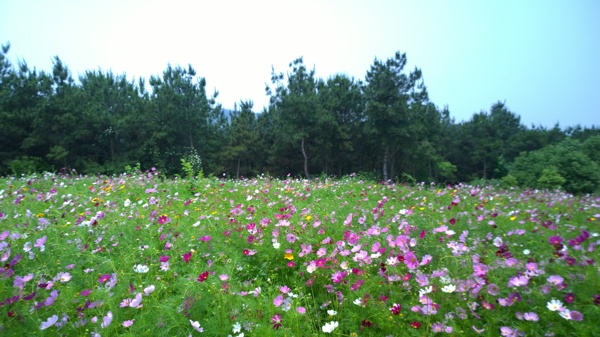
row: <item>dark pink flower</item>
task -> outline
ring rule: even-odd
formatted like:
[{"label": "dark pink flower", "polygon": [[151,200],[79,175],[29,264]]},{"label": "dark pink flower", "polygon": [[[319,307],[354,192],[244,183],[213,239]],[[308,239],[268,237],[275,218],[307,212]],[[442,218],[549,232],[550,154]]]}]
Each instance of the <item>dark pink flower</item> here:
[{"label": "dark pink flower", "polygon": [[192,251],[188,252],[184,254],[183,255],[183,259],[185,263],[188,263],[192,256],[192,252],[190,252]]},{"label": "dark pink flower", "polygon": [[99,283],[104,283],[108,281],[109,279],[110,281],[111,275],[109,274],[103,274],[105,275],[101,275],[98,280]]},{"label": "dark pink flower", "polygon": [[553,245],[560,244],[563,242],[563,238],[559,236],[551,236],[550,238],[549,236],[548,242]]},{"label": "dark pink flower", "polygon": [[280,314],[276,314],[271,317],[272,328],[275,330],[279,329],[282,325],[282,319]]},{"label": "dark pink flower", "polygon": [[210,272],[206,271],[200,274],[199,275],[197,280],[199,281],[197,282],[204,282],[208,277],[209,273]]},{"label": "dark pink flower", "polygon": [[574,299],[575,301],[575,297],[574,293],[567,293],[564,298],[565,302],[569,304],[573,303]]},{"label": "dark pink flower", "polygon": [[394,303],[392,307],[389,310],[395,315],[399,315],[401,311],[401,307],[402,308],[400,304]]}]

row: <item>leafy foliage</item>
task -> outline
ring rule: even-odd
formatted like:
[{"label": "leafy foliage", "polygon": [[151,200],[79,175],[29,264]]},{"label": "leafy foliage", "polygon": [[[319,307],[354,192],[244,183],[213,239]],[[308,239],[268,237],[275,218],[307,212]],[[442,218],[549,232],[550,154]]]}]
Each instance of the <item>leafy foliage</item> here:
[{"label": "leafy foliage", "polygon": [[557,124],[551,129],[523,126],[518,115],[511,111],[504,102],[497,102],[463,122],[455,122],[447,107],[441,108],[430,102],[420,68],[406,71],[407,55],[399,52],[384,60],[375,59],[363,79],[353,79],[344,74],[335,74],[326,79],[319,78],[314,67],[309,69],[301,57],[291,61],[287,73],[272,71],[270,84],[265,88],[271,104],[259,112],[253,110],[253,101],[243,101],[230,112],[216,102],[219,93],[207,94],[207,81],[190,65],[186,67],[168,65],[161,75],[130,82],[125,75],[99,70],[85,72],[73,79],[69,67],[56,55],[50,72],[31,70],[23,60],[13,65],[7,57],[11,45],[5,44],[0,51],[0,118],[3,130],[0,134],[0,175],[63,170],[94,174],[119,174],[125,167],[156,168],[168,176],[185,173],[181,165],[182,158],[193,165],[196,173],[201,169],[188,156],[191,150],[202,160],[202,171],[207,175],[242,178],[260,175],[317,177],[342,176],[359,172],[379,180],[452,183],[480,179],[501,179],[509,174],[522,186],[553,188],[559,186],[572,192],[590,192],[598,188],[596,167],[600,166],[600,130],[596,128],[569,127],[562,131]]}]

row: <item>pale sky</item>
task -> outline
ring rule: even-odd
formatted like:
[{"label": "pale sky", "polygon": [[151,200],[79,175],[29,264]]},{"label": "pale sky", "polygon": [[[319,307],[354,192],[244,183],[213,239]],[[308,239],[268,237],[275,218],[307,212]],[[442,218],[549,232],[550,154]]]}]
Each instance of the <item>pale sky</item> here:
[{"label": "pale sky", "polygon": [[120,0],[84,1],[0,0],[0,44],[11,43],[9,58],[16,66],[16,59],[25,60],[31,68],[50,72],[55,54],[69,67],[75,79],[87,70],[111,70],[115,74],[126,74],[130,79],[162,74],[168,64],[194,67],[198,75],[206,78],[208,92],[219,91],[218,101],[225,108],[232,108],[235,101],[254,100],[254,111],[260,111],[269,102],[263,88],[270,82],[271,66],[278,72],[286,72],[290,62],[301,56],[308,67],[315,68],[317,76],[325,79],[338,72],[362,80],[375,58],[384,60],[393,56],[396,51],[406,52],[408,60],[407,72],[417,66],[422,70],[431,101],[441,108],[446,105],[457,122],[468,120],[475,112],[488,111],[493,103],[503,100],[511,111],[519,115],[523,124],[551,127],[558,122],[562,128],[579,124],[583,126],[600,126],[600,1],[524,0],[480,1],[388,1],[328,0],[278,1],[188,1]]}]

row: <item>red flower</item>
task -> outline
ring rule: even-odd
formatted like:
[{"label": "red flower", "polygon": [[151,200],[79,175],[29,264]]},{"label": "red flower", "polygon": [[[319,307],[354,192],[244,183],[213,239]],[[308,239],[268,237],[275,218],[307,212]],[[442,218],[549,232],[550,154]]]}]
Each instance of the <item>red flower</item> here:
[{"label": "red flower", "polygon": [[421,327],[421,323],[417,321],[412,321],[414,322],[410,322],[410,326],[415,329],[419,329]]},{"label": "red flower", "polygon": [[248,249],[244,249],[243,252],[244,255],[247,256],[249,255],[250,251]]},{"label": "red flower", "polygon": [[455,218],[451,218],[449,221],[451,225],[455,225],[456,221]]},{"label": "red flower", "polygon": [[198,282],[203,282],[207,279],[209,274],[208,271],[206,271],[204,272],[200,274],[199,274],[198,278]]}]

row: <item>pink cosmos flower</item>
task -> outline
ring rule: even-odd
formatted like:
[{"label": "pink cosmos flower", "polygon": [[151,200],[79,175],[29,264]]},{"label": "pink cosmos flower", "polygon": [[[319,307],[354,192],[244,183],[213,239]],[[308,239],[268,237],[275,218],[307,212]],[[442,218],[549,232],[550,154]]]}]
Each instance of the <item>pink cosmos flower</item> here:
[{"label": "pink cosmos flower", "polygon": [[571,320],[578,321],[582,321],[583,319],[583,314],[578,311],[575,310],[571,310],[573,311],[570,311],[570,316]]},{"label": "pink cosmos flower", "polygon": [[155,286],[153,285],[151,285],[147,287],[144,290],[144,292],[145,296],[149,296],[149,294],[155,291]]},{"label": "pink cosmos flower", "polygon": [[332,281],[335,283],[339,283],[346,277],[348,273],[345,271],[337,271],[330,277],[332,277]]},{"label": "pink cosmos flower", "polygon": [[105,328],[109,325],[110,325],[113,319],[113,315],[111,311],[108,311],[107,315],[103,317],[103,321],[101,324],[101,328]]},{"label": "pink cosmos flower", "polygon": [[122,323],[122,326],[125,327],[129,327],[133,325],[134,323],[134,319],[130,320],[127,320]]},{"label": "pink cosmos flower", "polygon": [[412,251],[408,251],[404,256],[404,262],[409,269],[414,269],[418,267],[418,260],[416,256]]},{"label": "pink cosmos flower", "polygon": [[36,240],[36,244],[35,242],[34,247],[40,248],[43,252],[44,249],[43,248],[46,242],[47,236],[43,236],[42,238]]},{"label": "pink cosmos flower", "polygon": [[141,293],[137,293],[134,299],[130,302],[129,306],[133,308],[140,308],[144,305],[141,304],[142,300],[142,295]]},{"label": "pink cosmos flower", "polygon": [[67,272],[59,272],[56,277],[56,280],[60,280],[61,283],[65,283],[71,280],[72,276]]},{"label": "pink cosmos flower", "polygon": [[104,283],[109,280],[110,280],[111,276],[110,274],[103,274],[105,275],[101,275],[98,280],[99,283]]},{"label": "pink cosmos flower", "polygon": [[40,328],[42,330],[44,330],[54,325],[55,325],[58,320],[58,316],[57,315],[53,315],[46,321],[41,323]]},{"label": "pink cosmos flower", "polygon": [[201,327],[199,322],[198,321],[194,321],[190,320],[190,323],[195,330],[201,333],[204,332],[203,328]]},{"label": "pink cosmos flower", "polygon": [[558,275],[552,275],[547,278],[547,280],[548,282],[554,285],[559,285],[563,283],[564,282],[564,278]]},{"label": "pink cosmos flower", "polygon": [[281,303],[282,305],[284,299],[283,295],[279,295],[273,300],[273,305],[274,303],[275,307],[277,307],[281,306]]},{"label": "pink cosmos flower", "polygon": [[530,321],[538,321],[539,319],[538,315],[536,313],[532,312],[528,312],[523,315],[523,316],[525,320]]},{"label": "pink cosmos flower", "polygon": [[473,330],[479,334],[480,334],[486,330],[484,329],[478,329],[477,327],[473,326],[472,325]]},{"label": "pink cosmos flower", "polygon": [[50,294],[50,296],[46,298],[44,302],[44,306],[51,306],[55,301],[58,296],[58,292],[57,290],[53,290]]},{"label": "pink cosmos flower", "polygon": [[520,276],[515,276],[510,278],[508,284],[509,287],[516,287],[523,286],[528,284],[528,277],[527,277],[523,275],[518,275]]}]

